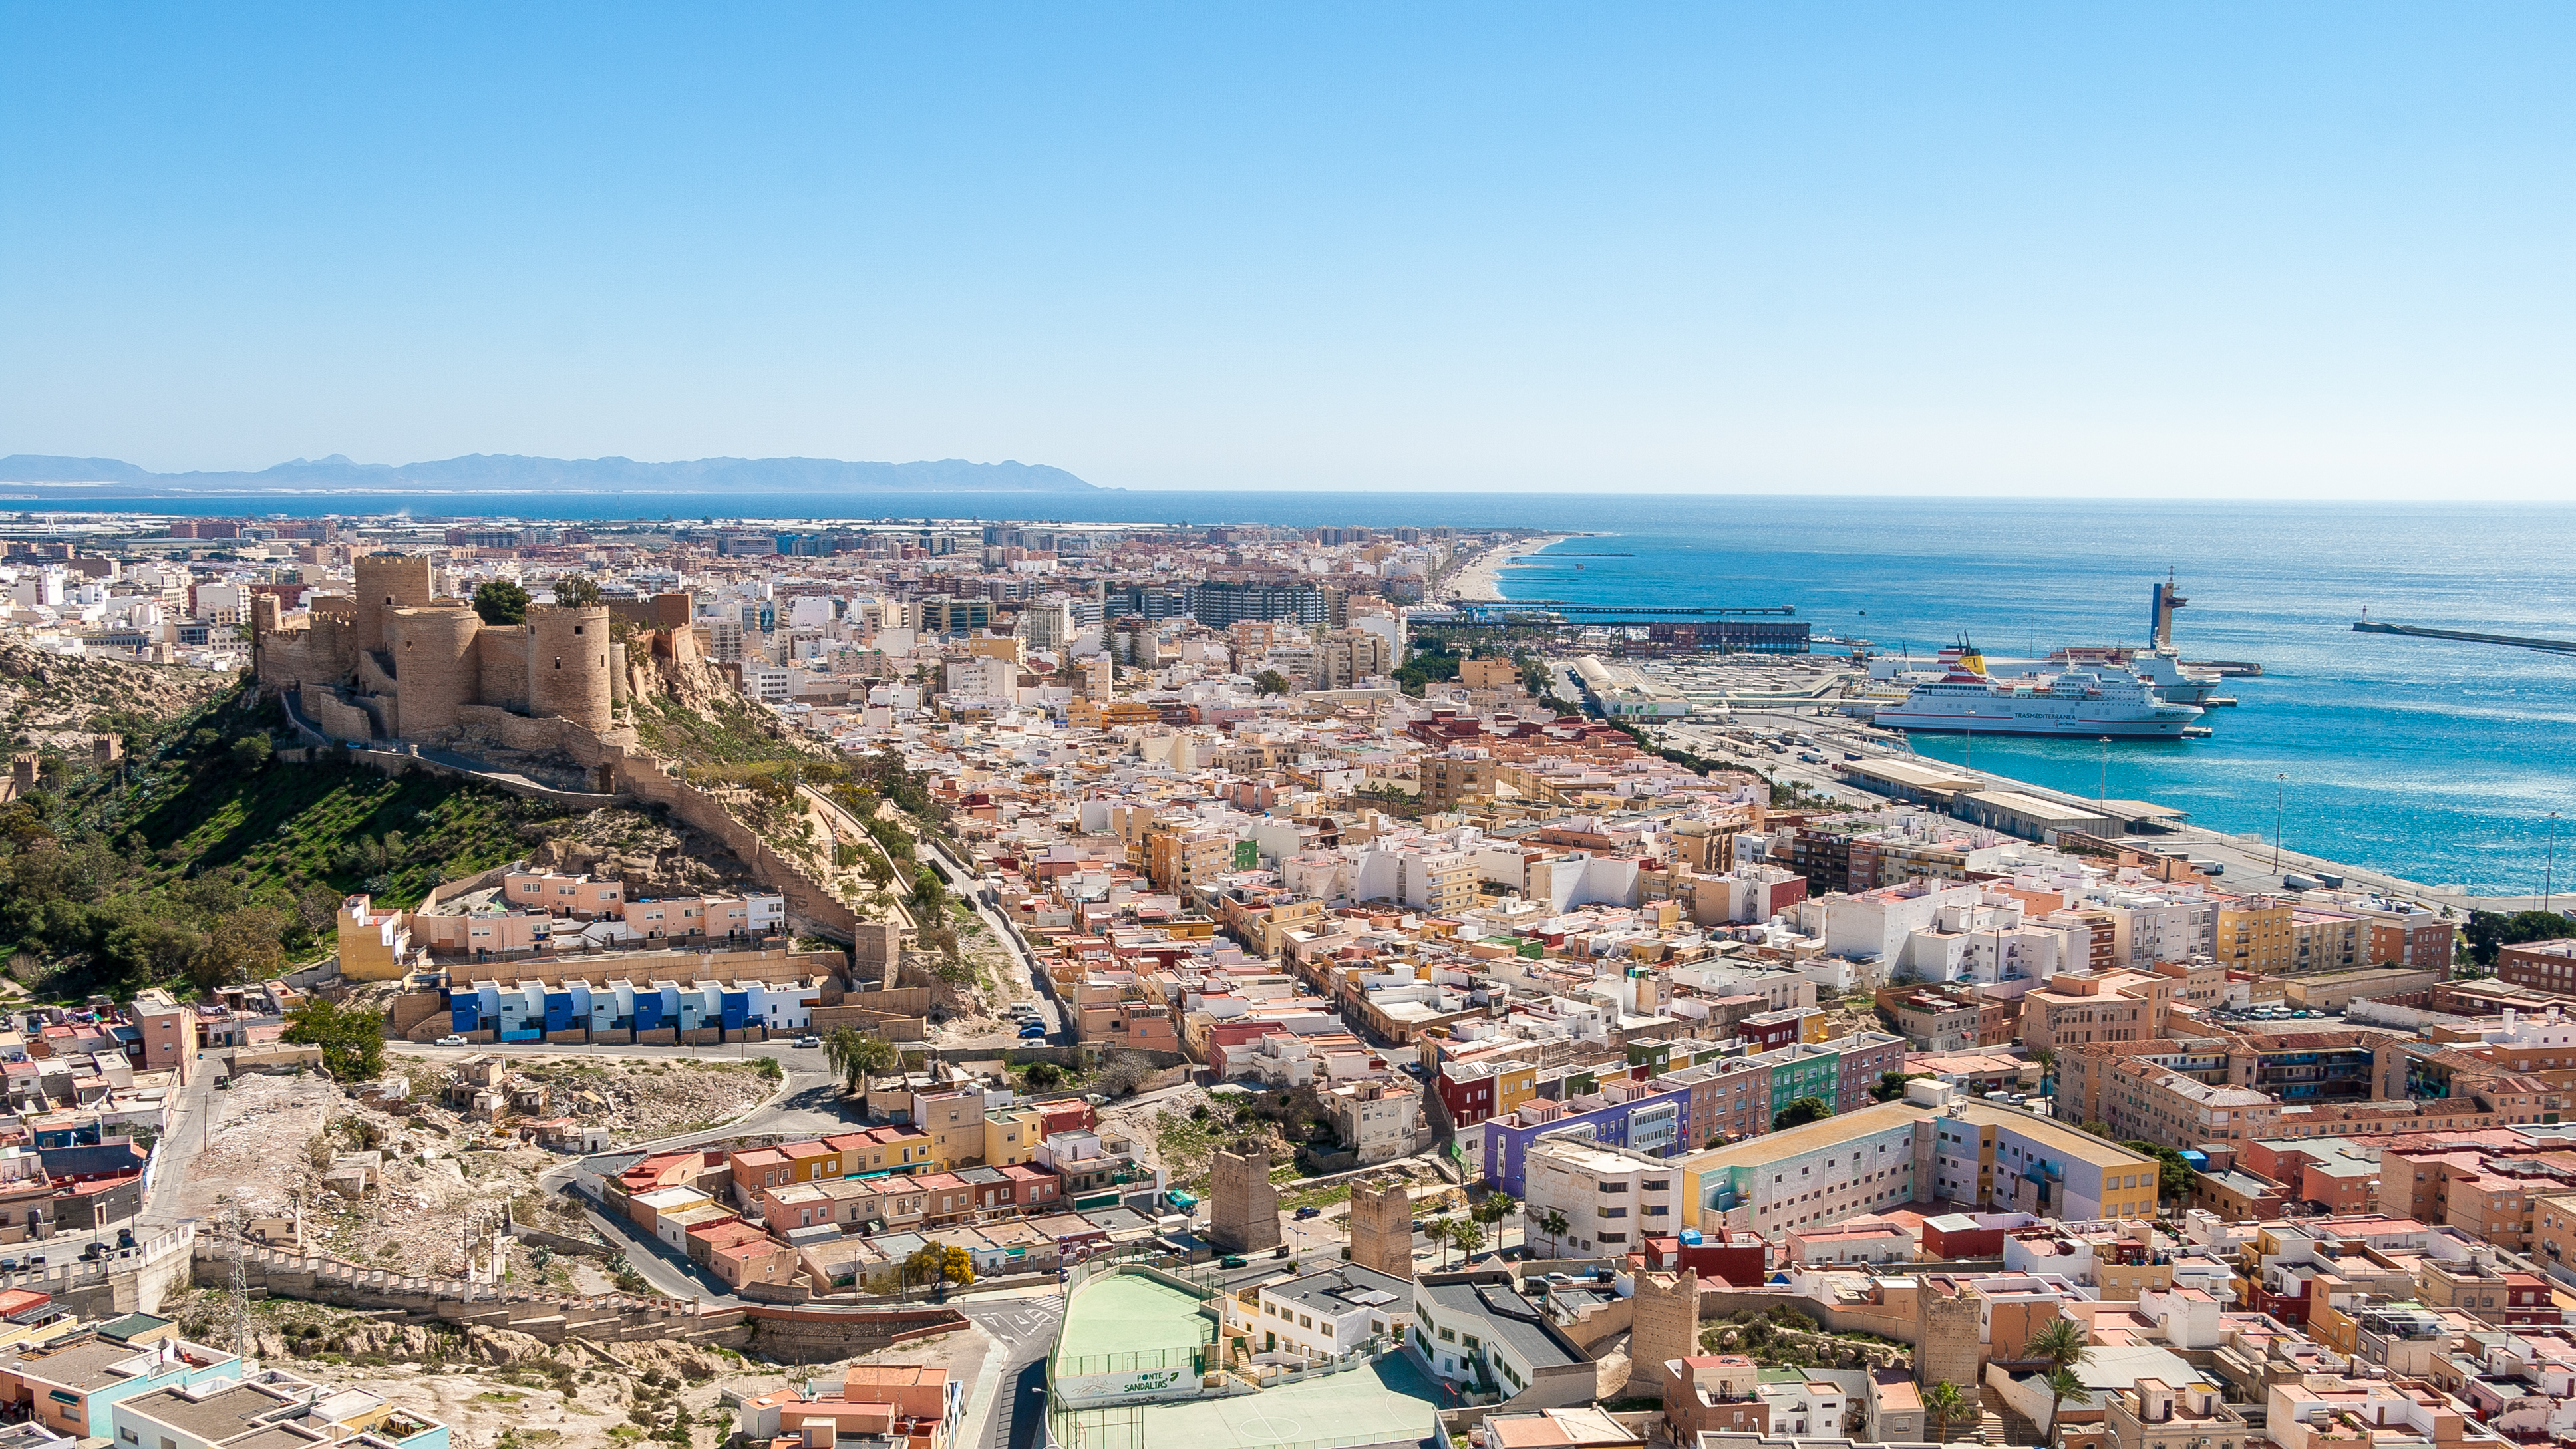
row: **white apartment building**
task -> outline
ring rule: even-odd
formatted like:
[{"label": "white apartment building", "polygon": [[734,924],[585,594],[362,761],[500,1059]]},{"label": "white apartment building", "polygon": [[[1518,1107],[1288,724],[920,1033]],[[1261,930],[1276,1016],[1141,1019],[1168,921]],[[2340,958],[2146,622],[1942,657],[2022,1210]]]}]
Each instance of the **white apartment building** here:
[{"label": "white apartment building", "polygon": [[[1568,1136],[1542,1138],[1528,1149],[1524,1164],[1524,1241],[1553,1248],[1558,1256],[1612,1256],[1640,1250],[1646,1237],[1672,1234],[1683,1226],[1676,1187],[1679,1175],[1670,1162]],[[1542,1226],[1552,1212],[1561,1214],[1567,1226],[1564,1234],[1551,1236]]]},{"label": "white apartment building", "polygon": [[1318,1273],[1259,1285],[1249,1316],[1257,1361],[1271,1354],[1301,1362],[1328,1361],[1364,1347],[1371,1339],[1400,1337],[1412,1320],[1412,1284],[1358,1264],[1342,1264]]},{"label": "white apartment building", "polygon": [[1411,1087],[1396,1082],[1373,1081],[1348,1083],[1324,1093],[1324,1101],[1342,1141],[1356,1151],[1363,1166],[1410,1156],[1420,1140],[1423,1121],[1421,1095]]},{"label": "white apartment building", "polygon": [[2215,902],[2197,898],[2173,899],[2155,895],[2122,893],[2100,903],[2114,921],[2114,964],[2142,969],[2161,962],[2177,962],[2214,954]]}]

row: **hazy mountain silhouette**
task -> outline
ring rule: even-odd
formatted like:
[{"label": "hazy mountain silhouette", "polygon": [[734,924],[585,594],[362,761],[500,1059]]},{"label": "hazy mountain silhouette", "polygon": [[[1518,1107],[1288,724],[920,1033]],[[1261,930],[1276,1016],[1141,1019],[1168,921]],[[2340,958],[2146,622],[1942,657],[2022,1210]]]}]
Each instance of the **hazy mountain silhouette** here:
[{"label": "hazy mountain silhouette", "polygon": [[318,460],[297,459],[256,472],[155,473],[118,460],[19,454],[0,458],[0,483],[113,483],[134,489],[174,492],[393,490],[408,486],[454,491],[524,492],[552,489],[617,492],[695,492],[830,493],[847,491],[1094,492],[1094,486],[1059,468],[1014,462],[978,463],[957,459],[895,463],[799,458],[717,458],[651,464],[618,457],[570,460],[508,455],[476,455],[401,465],[357,463],[338,453]]}]

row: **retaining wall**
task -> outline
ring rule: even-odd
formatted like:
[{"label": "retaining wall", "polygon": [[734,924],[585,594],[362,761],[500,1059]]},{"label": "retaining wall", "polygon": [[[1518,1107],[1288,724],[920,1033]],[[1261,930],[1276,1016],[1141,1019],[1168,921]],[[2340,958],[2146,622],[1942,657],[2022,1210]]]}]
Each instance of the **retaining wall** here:
[{"label": "retaining wall", "polygon": [[[677,1341],[729,1347],[792,1362],[827,1362],[967,1326],[965,1314],[942,1306],[855,1309],[736,1304],[706,1307],[691,1301],[623,1294],[570,1295],[391,1273],[337,1260],[245,1246],[240,1251],[244,1285],[254,1293],[370,1311],[398,1310],[421,1319],[508,1329],[554,1344],[573,1338],[594,1342]],[[174,1261],[192,1265],[207,1286],[228,1287],[233,1269],[232,1245],[199,1239],[191,1252],[173,1253]]]}]

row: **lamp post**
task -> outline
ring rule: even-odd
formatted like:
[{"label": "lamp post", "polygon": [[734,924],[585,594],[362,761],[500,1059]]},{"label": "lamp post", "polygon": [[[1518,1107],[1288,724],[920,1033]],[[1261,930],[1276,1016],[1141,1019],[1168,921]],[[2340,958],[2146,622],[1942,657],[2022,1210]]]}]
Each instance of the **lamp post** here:
[{"label": "lamp post", "polygon": [[2280,869],[2282,819],[2285,800],[2286,772],[2278,772],[2276,776],[2276,815],[2275,846],[2272,865],[2273,873],[2277,875]]},{"label": "lamp post", "polygon": [[2560,815],[2560,811],[2554,810],[2549,813],[2550,825],[2546,857],[2543,913],[2551,912],[2554,893],[2554,861],[2555,841]]}]

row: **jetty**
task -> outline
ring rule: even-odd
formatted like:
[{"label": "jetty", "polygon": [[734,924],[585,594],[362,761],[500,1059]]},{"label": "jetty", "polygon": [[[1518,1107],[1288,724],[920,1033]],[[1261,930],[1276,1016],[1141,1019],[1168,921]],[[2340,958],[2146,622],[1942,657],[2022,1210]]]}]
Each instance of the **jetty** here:
[{"label": "jetty", "polygon": [[2576,654],[2576,641],[2551,640],[2531,637],[2406,625],[2363,619],[2351,625],[2355,632],[2398,635],[2500,645],[2565,654]]}]

